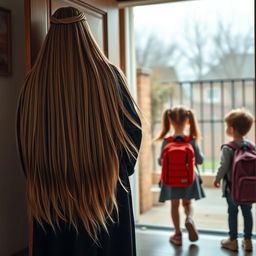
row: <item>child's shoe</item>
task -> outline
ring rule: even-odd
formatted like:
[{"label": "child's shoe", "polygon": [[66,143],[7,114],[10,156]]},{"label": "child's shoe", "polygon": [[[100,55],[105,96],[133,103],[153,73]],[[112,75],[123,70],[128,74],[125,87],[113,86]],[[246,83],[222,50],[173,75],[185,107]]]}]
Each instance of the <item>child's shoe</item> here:
[{"label": "child's shoe", "polygon": [[243,247],[245,251],[252,251],[253,248],[251,239],[246,239],[242,240],[242,247]]},{"label": "child's shoe", "polygon": [[227,249],[231,250],[232,251],[238,251],[238,244],[237,239],[234,240],[228,239],[224,240],[222,240],[221,243],[221,247]]},{"label": "child's shoe", "polygon": [[177,245],[182,245],[182,233],[176,233],[170,237],[169,241],[174,244]]},{"label": "child's shoe", "polygon": [[193,219],[191,217],[187,217],[185,222],[185,226],[188,232],[189,238],[189,240],[193,242],[198,240],[198,233],[195,226]]}]

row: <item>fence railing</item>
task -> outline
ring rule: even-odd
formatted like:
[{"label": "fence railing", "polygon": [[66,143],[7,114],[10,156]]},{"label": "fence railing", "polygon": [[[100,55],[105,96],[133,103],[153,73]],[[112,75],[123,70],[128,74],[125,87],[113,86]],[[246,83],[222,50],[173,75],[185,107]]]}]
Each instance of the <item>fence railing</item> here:
[{"label": "fence railing", "polygon": [[[209,172],[214,173],[218,165],[220,154],[220,146],[228,140],[228,138],[225,133],[225,129],[224,118],[226,113],[232,109],[244,107],[254,114],[255,114],[255,78],[247,78],[245,79],[231,79],[213,80],[191,81],[176,82],[172,83],[172,93],[166,105],[166,107],[177,105],[184,105],[195,110],[200,127],[202,139],[199,143],[201,149],[205,156],[205,161],[201,168],[202,172]],[[248,136],[248,138],[254,141],[255,139],[255,123]],[[154,130],[159,130],[160,120],[154,124]]]}]

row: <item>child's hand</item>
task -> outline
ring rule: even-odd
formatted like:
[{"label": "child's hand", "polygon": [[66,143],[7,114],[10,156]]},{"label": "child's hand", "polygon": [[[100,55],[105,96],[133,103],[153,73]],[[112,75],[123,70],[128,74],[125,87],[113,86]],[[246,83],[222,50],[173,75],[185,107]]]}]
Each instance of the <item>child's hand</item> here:
[{"label": "child's hand", "polygon": [[220,182],[216,181],[214,181],[214,186],[217,188],[221,187],[220,186]]}]

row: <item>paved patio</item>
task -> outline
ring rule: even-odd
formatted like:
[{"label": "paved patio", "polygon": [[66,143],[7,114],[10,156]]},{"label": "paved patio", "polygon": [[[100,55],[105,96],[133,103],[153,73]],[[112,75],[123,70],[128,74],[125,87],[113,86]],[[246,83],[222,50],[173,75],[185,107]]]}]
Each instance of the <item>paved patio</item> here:
[{"label": "paved patio", "polygon": [[[205,188],[206,198],[197,201],[193,201],[194,211],[194,219],[196,223],[198,229],[224,230],[228,230],[227,217],[227,207],[225,198],[221,198],[221,190],[213,188]],[[158,206],[155,206],[150,210],[140,215],[138,224],[144,224],[172,226],[172,222],[170,218],[170,202],[166,201],[165,203]],[[241,212],[239,212],[238,225],[239,223],[239,232],[243,232],[243,220]],[[185,220],[184,214],[182,208],[180,208],[181,220],[182,225]],[[254,218],[254,222],[256,222],[256,208],[254,204],[253,212]],[[254,225],[253,231],[256,232],[256,225]]]}]

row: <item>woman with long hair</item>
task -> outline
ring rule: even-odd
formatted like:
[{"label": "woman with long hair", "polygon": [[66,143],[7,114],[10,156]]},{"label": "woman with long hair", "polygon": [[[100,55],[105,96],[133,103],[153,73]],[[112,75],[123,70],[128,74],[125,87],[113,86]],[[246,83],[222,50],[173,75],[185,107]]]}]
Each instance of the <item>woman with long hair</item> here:
[{"label": "woman with long hair", "polygon": [[101,255],[108,256],[123,255],[131,256],[136,255],[135,246],[134,221],[132,210],[131,194],[128,176],[133,174],[141,139],[141,124],[135,108],[135,104],[127,88],[127,82],[121,71],[111,64],[100,50],[91,33],[84,14],[72,7],[59,8],[51,18],[51,26],[35,63],[28,75],[21,91],[18,103],[17,120],[17,139],[22,166],[26,175],[27,197],[29,214],[33,219],[33,255],[38,256],[86,255],[91,256]]}]

